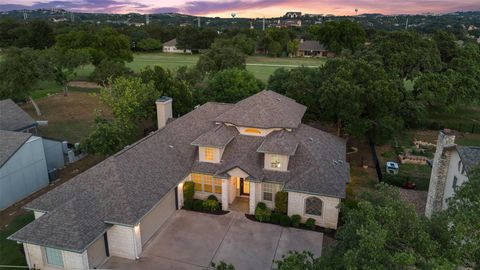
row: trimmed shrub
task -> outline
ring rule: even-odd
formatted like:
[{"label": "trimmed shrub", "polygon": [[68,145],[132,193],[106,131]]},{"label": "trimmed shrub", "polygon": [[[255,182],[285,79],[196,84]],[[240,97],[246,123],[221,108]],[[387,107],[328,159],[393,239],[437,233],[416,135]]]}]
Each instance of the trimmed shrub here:
[{"label": "trimmed shrub", "polygon": [[291,226],[291,222],[290,217],[289,217],[286,215],[281,215],[280,220],[280,225],[284,227],[289,227]]},{"label": "trimmed shrub", "polygon": [[193,205],[193,210],[198,211],[203,211],[203,201],[201,200],[194,200]]},{"label": "trimmed shrub", "polygon": [[305,223],[305,226],[310,229],[313,230],[315,229],[315,226],[316,220],[312,218],[308,218]]},{"label": "trimmed shrub", "polygon": [[276,193],[275,198],[275,210],[280,213],[287,214],[288,206],[288,192],[282,191],[280,191]]},{"label": "trimmed shrub", "polygon": [[269,222],[271,217],[272,212],[269,208],[268,209],[264,203],[260,202],[261,203],[258,203],[256,208],[255,211],[255,217],[258,221],[263,222]]},{"label": "trimmed shrub", "polygon": [[283,214],[281,214],[277,212],[273,212],[271,215],[270,222],[274,224],[280,224],[280,219],[282,215]]},{"label": "trimmed shrub", "polygon": [[191,181],[185,181],[183,187],[184,206],[187,209],[191,209],[193,208],[194,196],[194,183]]},{"label": "trimmed shrub", "polygon": [[296,214],[297,215],[292,215],[291,218],[291,224],[293,227],[297,227],[297,229],[300,225],[301,220],[301,216]]},{"label": "trimmed shrub", "polygon": [[209,195],[207,199],[208,200],[214,200],[218,202],[219,201],[217,197],[216,196],[212,194],[213,195]]},{"label": "trimmed shrub", "polygon": [[208,200],[203,201],[203,209],[210,212],[214,212],[219,210],[219,204],[218,200],[206,199]]}]

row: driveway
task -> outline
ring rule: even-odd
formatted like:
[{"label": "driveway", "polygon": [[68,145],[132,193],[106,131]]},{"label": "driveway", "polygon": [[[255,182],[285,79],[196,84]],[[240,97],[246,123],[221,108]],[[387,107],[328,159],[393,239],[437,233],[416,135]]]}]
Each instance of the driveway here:
[{"label": "driveway", "polygon": [[222,261],[233,264],[237,270],[248,269],[271,269],[274,265],[273,261],[279,259],[290,250],[308,250],[317,256],[321,255],[323,237],[322,233],[290,228],[283,228],[277,225],[265,224],[248,220],[243,213],[233,211],[228,214],[219,216],[182,210],[178,210],[145,246],[140,260],[135,261],[112,257],[104,264],[103,268],[140,269],[204,269],[209,266],[211,261],[217,262]]}]

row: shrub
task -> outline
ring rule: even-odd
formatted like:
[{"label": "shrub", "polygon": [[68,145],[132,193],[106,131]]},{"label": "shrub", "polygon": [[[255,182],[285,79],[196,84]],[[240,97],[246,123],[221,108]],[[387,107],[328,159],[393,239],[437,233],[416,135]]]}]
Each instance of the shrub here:
[{"label": "shrub", "polygon": [[[184,205],[187,209],[191,209],[193,205],[194,189],[194,183],[191,181],[186,181],[185,183],[184,181],[183,189]],[[187,205],[190,205],[190,208],[187,208]]]},{"label": "shrub", "polygon": [[189,200],[191,201],[184,201],[184,208],[188,210],[192,210],[193,206],[193,200]]},{"label": "shrub", "polygon": [[209,195],[207,199],[208,200],[213,200],[218,202],[219,201],[217,197],[216,196],[212,194],[213,195]]},{"label": "shrub", "polygon": [[300,225],[301,220],[301,216],[299,215],[292,215],[291,218],[291,225],[294,227],[299,227]]},{"label": "shrub", "polygon": [[214,212],[219,210],[219,204],[218,200],[207,199],[206,201],[203,201],[203,209],[210,212]]},{"label": "shrub", "polygon": [[383,175],[383,180],[384,182],[394,186],[402,187],[406,182],[406,179],[403,177],[399,175],[397,175],[387,174]]},{"label": "shrub", "polygon": [[201,200],[194,200],[193,205],[193,210],[198,211],[203,211],[203,201]]},{"label": "shrub", "polygon": [[278,224],[280,223],[280,219],[282,215],[283,214],[281,214],[277,212],[273,212],[271,215],[270,222],[274,224]]},{"label": "shrub", "polygon": [[275,210],[280,213],[286,214],[288,209],[287,210],[288,204],[288,193],[284,191],[280,191],[276,193],[275,198]]},{"label": "shrub", "polygon": [[316,220],[312,218],[308,218],[305,223],[305,226],[310,229],[313,230],[315,229],[315,226]]},{"label": "shrub", "polygon": [[269,208],[268,209],[264,203],[260,202],[261,203],[258,203],[256,208],[255,211],[255,217],[258,221],[263,222],[269,222],[271,217],[272,212]]},{"label": "shrub", "polygon": [[291,226],[291,222],[290,217],[289,217],[286,215],[281,215],[280,220],[280,225],[284,227],[288,227]]}]

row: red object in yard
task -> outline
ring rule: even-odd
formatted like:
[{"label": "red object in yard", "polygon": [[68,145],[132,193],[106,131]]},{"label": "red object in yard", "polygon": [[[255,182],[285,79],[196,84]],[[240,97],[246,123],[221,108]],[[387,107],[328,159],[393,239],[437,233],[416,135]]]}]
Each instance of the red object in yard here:
[{"label": "red object in yard", "polygon": [[416,185],[415,183],[407,182],[402,186],[404,189],[416,189]]}]

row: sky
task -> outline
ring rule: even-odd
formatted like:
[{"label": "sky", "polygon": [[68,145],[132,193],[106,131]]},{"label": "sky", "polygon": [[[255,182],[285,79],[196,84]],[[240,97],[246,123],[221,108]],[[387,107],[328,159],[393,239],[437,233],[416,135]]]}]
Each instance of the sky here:
[{"label": "sky", "polygon": [[141,13],[157,13],[174,12],[194,15],[228,17],[233,13],[238,17],[280,17],[288,11],[299,11],[304,13],[344,15],[355,15],[355,10],[358,9],[358,14],[365,13],[400,14],[417,14],[430,12],[437,13],[442,13],[460,11],[480,11],[480,0],[34,0],[0,0],[0,11],[19,9],[62,8],[70,11],[83,12],[124,13],[134,12]]}]

